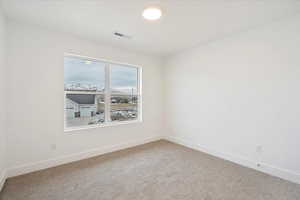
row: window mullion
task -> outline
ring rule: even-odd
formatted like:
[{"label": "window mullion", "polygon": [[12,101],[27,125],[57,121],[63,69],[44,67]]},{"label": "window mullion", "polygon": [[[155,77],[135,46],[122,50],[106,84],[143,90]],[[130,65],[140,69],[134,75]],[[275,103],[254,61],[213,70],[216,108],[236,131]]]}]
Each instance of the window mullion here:
[{"label": "window mullion", "polygon": [[105,68],[105,122],[110,122],[111,120],[110,112],[111,108],[111,79],[111,75],[110,64],[108,63],[106,63]]}]

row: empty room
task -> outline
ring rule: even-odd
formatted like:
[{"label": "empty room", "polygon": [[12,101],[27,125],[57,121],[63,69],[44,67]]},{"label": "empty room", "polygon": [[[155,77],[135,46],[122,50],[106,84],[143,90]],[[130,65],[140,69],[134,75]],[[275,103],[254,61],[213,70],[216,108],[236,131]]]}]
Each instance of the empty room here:
[{"label": "empty room", "polygon": [[300,1],[296,0],[94,0],[0,0],[0,200],[300,200]]}]

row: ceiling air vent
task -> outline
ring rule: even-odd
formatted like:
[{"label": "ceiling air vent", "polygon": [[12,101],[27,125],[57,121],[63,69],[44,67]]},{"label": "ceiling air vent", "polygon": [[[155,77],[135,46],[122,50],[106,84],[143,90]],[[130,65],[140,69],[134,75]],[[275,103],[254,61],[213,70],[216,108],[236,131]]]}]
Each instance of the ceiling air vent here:
[{"label": "ceiling air vent", "polygon": [[131,38],[131,36],[123,34],[119,32],[114,32],[114,35],[120,38],[132,39]]}]

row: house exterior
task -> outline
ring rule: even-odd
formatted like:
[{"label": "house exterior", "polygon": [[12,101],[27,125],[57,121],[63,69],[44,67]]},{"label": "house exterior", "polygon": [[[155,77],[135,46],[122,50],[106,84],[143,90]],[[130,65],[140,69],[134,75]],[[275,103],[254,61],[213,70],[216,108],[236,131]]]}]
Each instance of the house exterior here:
[{"label": "house exterior", "polygon": [[97,109],[97,98],[95,94],[68,94],[66,95],[65,104],[65,115],[67,119],[72,119],[80,117],[92,117],[96,115]]}]

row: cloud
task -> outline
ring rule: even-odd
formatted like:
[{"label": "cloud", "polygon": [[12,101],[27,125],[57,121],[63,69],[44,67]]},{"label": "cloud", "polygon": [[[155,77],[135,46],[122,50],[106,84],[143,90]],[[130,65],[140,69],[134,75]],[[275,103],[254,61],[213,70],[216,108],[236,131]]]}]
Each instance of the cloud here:
[{"label": "cloud", "polygon": [[126,67],[118,65],[112,65],[111,70],[111,83],[112,87],[128,87],[126,88],[132,87],[136,87],[137,83],[137,69],[133,67]]},{"label": "cloud", "polygon": [[[76,83],[96,85],[100,89],[104,88],[105,84],[105,63],[98,61],[93,61],[88,63],[83,59],[72,57],[65,57],[64,62],[64,76],[65,84]],[[112,88],[136,88],[137,84],[137,69],[133,67],[127,67],[119,65],[111,64],[111,84]]]}]

